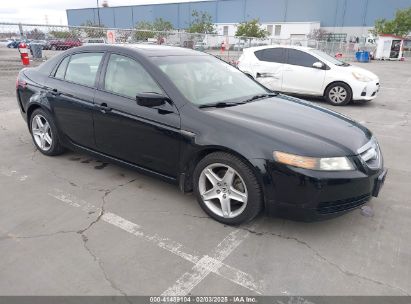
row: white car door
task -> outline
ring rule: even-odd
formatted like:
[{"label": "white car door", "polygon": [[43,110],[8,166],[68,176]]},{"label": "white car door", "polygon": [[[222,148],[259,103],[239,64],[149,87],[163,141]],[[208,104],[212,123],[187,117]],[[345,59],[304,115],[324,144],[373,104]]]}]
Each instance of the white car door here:
[{"label": "white car door", "polygon": [[321,68],[314,67],[313,64],[317,62],[321,62],[319,59],[306,52],[289,48],[287,54],[287,60],[285,66],[284,64],[283,77],[281,91],[285,92],[323,96],[323,88],[326,72],[325,65]]},{"label": "white car door", "polygon": [[253,77],[259,82],[268,88],[277,91],[281,90],[282,81],[283,75],[283,71],[285,60],[285,53],[286,53],[284,48],[268,48],[262,50],[256,51],[255,54],[258,60],[253,66]]}]

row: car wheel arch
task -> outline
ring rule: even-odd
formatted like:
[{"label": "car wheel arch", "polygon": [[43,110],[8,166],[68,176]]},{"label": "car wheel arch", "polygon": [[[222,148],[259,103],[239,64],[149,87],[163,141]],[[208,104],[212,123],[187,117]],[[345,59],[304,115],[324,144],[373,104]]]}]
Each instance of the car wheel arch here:
[{"label": "car wheel arch", "polygon": [[243,155],[229,148],[221,146],[212,146],[208,147],[205,147],[201,149],[190,155],[187,162],[183,165],[183,169],[180,175],[180,189],[185,193],[193,191],[193,174],[196,167],[199,162],[208,155],[212,153],[218,152],[222,152],[234,155],[244,161],[249,167],[255,175],[260,186],[263,190],[263,183],[262,181],[263,177],[260,171],[256,166],[251,163],[249,159]]},{"label": "car wheel arch", "polygon": [[351,87],[347,82],[338,80],[336,80],[331,82],[325,87],[325,88],[323,92],[323,96],[325,97],[327,89],[331,86],[335,84],[341,83],[346,85],[351,91],[351,95],[353,91]]}]

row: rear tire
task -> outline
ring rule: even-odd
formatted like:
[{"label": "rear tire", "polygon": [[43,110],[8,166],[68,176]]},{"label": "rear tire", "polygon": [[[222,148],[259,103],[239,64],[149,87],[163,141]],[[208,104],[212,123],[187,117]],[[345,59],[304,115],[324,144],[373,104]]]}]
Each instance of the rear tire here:
[{"label": "rear tire", "polygon": [[63,153],[65,149],[61,144],[58,136],[58,132],[56,126],[52,117],[48,112],[40,108],[34,110],[30,117],[30,130],[34,144],[41,153],[48,156],[54,156],[59,155]]},{"label": "rear tire", "polygon": [[240,158],[231,154],[223,152],[216,152],[208,155],[201,160],[197,165],[194,171],[194,192],[201,207],[209,216],[221,223],[231,225],[238,225],[250,221],[258,215],[263,207],[263,198],[261,188],[254,173],[246,162]]},{"label": "rear tire", "polygon": [[352,91],[350,87],[346,84],[342,82],[337,82],[328,86],[325,92],[325,98],[327,102],[335,106],[342,106],[348,104],[352,99]]}]

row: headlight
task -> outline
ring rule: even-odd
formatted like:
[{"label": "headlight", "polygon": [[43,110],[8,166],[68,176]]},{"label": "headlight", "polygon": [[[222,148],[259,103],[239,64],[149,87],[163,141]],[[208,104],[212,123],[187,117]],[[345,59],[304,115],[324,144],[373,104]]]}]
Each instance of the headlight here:
[{"label": "headlight", "polygon": [[280,163],[296,167],[313,170],[330,171],[341,171],[354,170],[354,167],[350,160],[346,157],[317,158],[301,156],[278,151],[274,151],[273,156],[276,161]]},{"label": "headlight", "polygon": [[358,80],[364,82],[368,82],[372,80],[371,78],[359,72],[352,72],[352,75]]}]

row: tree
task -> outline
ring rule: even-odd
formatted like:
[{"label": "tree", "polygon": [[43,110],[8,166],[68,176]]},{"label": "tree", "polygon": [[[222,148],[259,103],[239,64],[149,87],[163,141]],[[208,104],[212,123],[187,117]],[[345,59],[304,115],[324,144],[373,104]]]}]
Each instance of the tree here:
[{"label": "tree", "polygon": [[163,19],[164,18],[156,18],[152,26],[153,30],[158,31],[170,31],[174,30],[174,28],[171,22]]},{"label": "tree", "polygon": [[193,10],[192,15],[193,19],[190,23],[189,28],[188,26],[187,32],[192,33],[212,34],[215,33],[215,26],[213,22],[212,23],[212,18],[210,14],[206,12],[199,12],[195,10]]},{"label": "tree", "polygon": [[308,39],[319,40],[317,41],[325,40],[328,36],[328,32],[325,30],[320,28],[318,29],[314,29],[307,35]]},{"label": "tree", "polygon": [[168,32],[172,31],[174,29],[172,23],[162,18],[156,18],[153,23],[146,21],[141,21],[136,24],[135,28],[136,30],[133,37],[137,40],[147,40],[150,38],[157,38],[159,41],[163,38],[168,36]]},{"label": "tree", "polygon": [[105,37],[106,35],[105,26],[102,24],[99,25],[92,22],[92,21],[89,20],[87,21],[80,26],[83,26],[87,28],[83,28],[84,33],[85,33],[88,38],[98,38]]},{"label": "tree", "polygon": [[146,41],[150,38],[154,38],[155,36],[154,32],[153,31],[153,25],[151,22],[145,21],[140,21],[136,24],[135,28],[136,30],[134,33],[134,39],[138,41],[140,40],[144,40]]},{"label": "tree", "polygon": [[378,19],[375,21],[374,30],[371,32],[375,35],[382,34],[392,34],[400,36],[405,36],[411,32],[411,7],[401,10],[397,10],[396,14],[394,19],[390,20],[382,19]]},{"label": "tree", "polygon": [[262,39],[267,37],[269,33],[266,30],[262,29],[258,19],[252,19],[252,20],[245,22],[240,23],[237,27],[237,32],[236,30],[235,36],[240,37],[254,38],[258,38]]}]

